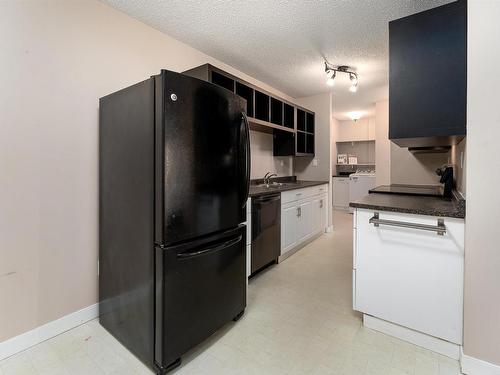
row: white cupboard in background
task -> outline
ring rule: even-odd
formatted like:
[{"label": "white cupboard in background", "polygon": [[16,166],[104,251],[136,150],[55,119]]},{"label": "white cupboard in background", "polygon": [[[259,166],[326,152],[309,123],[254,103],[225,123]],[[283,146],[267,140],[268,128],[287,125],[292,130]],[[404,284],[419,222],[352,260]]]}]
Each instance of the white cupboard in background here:
[{"label": "white cupboard in background", "polygon": [[328,213],[326,209],[328,205],[327,198],[327,185],[322,185],[306,188],[287,191],[281,194],[281,254],[280,261],[292,254],[293,250],[297,250],[316,237],[325,231],[328,221]]},{"label": "white cupboard in background", "polygon": [[344,177],[333,177],[332,182],[332,193],[333,197],[332,202],[333,207],[339,209],[348,209],[349,203],[349,176]]},{"label": "white cupboard in background", "polygon": [[[350,175],[349,178],[349,202],[353,202],[358,200],[369,194],[369,190],[374,189],[375,185],[376,178],[374,173],[357,172]],[[352,207],[349,211],[353,212]]]},{"label": "white cupboard in background", "polygon": [[[401,338],[458,360],[460,346],[462,342],[464,254],[464,219],[435,217],[395,212],[376,211],[357,208],[354,216],[353,261],[353,301],[354,309],[365,313],[364,320],[367,326]],[[440,235],[429,228],[446,228],[446,233]],[[373,219],[383,220],[377,227],[375,224]]]}]

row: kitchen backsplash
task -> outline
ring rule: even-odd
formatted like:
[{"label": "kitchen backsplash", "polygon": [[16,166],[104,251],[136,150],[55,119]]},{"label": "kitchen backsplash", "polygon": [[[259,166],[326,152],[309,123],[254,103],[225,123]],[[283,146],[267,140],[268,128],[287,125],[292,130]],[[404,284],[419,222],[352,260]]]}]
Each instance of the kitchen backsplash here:
[{"label": "kitchen backsplash", "polygon": [[250,131],[251,155],[251,179],[255,179],[262,178],[266,172],[276,173],[279,176],[288,176],[293,174],[293,157],[273,157],[273,135],[265,133],[253,131]]}]

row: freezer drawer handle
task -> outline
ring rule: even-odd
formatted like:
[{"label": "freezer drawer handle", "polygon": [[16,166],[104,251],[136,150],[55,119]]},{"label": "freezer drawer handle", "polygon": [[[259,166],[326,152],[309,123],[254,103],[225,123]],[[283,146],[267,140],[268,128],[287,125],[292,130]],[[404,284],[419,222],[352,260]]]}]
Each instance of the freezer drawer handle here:
[{"label": "freezer drawer handle", "polygon": [[242,235],[239,235],[239,236],[233,239],[227,241],[217,246],[206,248],[198,251],[192,252],[178,253],[177,256],[179,259],[184,260],[190,258],[201,256],[205,254],[219,251],[232,246],[242,240]]},{"label": "freezer drawer handle", "polygon": [[446,232],[446,227],[443,219],[437,219],[437,226],[423,224],[403,222],[401,221],[395,221],[391,220],[379,219],[379,212],[375,212],[373,217],[369,219],[369,223],[373,223],[375,227],[379,227],[379,225],[384,225],[391,226],[408,228],[429,231],[433,231],[437,232],[437,234],[443,236]]}]

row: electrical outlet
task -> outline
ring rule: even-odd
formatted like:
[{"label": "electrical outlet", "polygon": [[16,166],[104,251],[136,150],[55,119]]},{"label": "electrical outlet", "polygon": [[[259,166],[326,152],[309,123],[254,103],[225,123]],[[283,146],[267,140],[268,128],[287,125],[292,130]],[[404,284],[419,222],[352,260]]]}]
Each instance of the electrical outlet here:
[{"label": "electrical outlet", "polygon": [[283,167],[284,165],[284,161],[282,160],[280,160],[280,166]]},{"label": "electrical outlet", "polygon": [[316,167],[318,166],[318,159],[316,158],[314,158],[312,162],[312,165]]}]

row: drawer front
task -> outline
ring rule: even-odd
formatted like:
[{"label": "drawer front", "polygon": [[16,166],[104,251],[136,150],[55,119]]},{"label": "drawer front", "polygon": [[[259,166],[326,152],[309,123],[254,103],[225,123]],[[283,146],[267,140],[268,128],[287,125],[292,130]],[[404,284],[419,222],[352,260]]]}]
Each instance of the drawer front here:
[{"label": "drawer front", "polygon": [[[373,316],[458,344],[462,342],[463,279],[464,247],[464,221],[459,219],[443,218],[447,232],[441,236],[434,232],[419,229],[389,226],[381,224],[377,227],[368,222],[374,215],[373,211],[358,209],[354,261],[356,280],[355,304],[358,310]],[[379,212],[379,219],[429,225],[437,225],[437,218],[428,216],[383,212]]]},{"label": "drawer front", "polygon": [[281,203],[283,204],[296,201],[298,200],[305,199],[318,195],[327,193],[327,184],[323,185],[308,187],[300,189],[296,189],[287,191],[281,193]]}]

